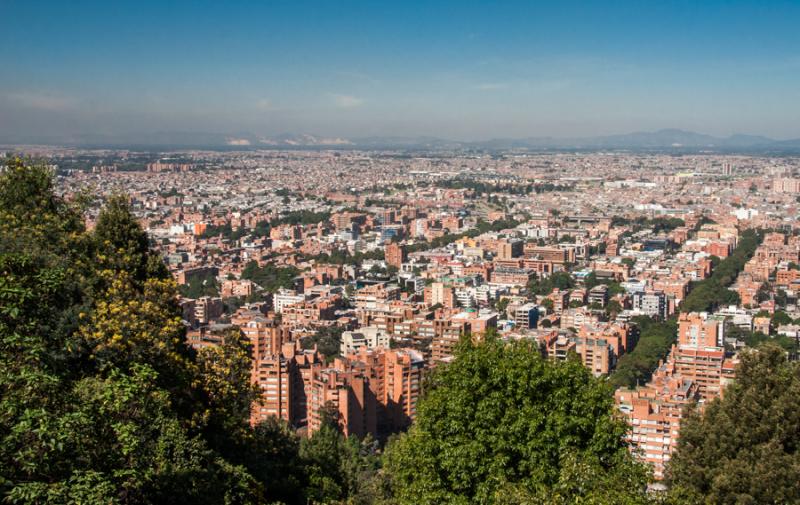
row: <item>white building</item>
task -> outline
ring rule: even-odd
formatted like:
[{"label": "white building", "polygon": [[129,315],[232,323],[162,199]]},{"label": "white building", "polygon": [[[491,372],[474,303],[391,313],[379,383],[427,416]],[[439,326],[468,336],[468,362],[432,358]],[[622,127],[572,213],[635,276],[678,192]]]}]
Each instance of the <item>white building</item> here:
[{"label": "white building", "polygon": [[632,294],[633,308],[635,312],[653,317],[657,317],[666,320],[668,307],[666,295],[662,292],[658,291],[651,291],[647,292],[639,291]]},{"label": "white building", "polygon": [[379,347],[389,348],[390,336],[378,327],[363,327],[356,331],[347,331],[342,333],[340,348],[340,353],[344,355],[358,351],[360,348],[365,347],[369,349],[373,349]]},{"label": "white building", "polygon": [[275,294],[273,299],[274,309],[276,313],[280,314],[284,308],[290,305],[303,302],[305,300],[305,296],[301,294],[297,294],[294,290],[281,289]]}]

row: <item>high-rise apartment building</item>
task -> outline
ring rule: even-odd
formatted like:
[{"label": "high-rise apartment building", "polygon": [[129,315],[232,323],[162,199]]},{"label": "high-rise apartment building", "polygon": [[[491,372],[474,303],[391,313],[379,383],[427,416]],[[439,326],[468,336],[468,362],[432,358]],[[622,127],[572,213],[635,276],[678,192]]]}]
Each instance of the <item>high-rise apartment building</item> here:
[{"label": "high-rise apartment building", "polygon": [[666,319],[668,312],[667,296],[662,292],[656,291],[639,291],[633,293],[632,298],[633,311],[652,317],[662,319]]},{"label": "high-rise apartment building", "polygon": [[682,313],[679,318],[679,326],[678,345],[684,347],[700,348],[713,347],[717,347],[721,345],[722,335],[722,320],[712,318],[706,313]]},{"label": "high-rise apartment building", "polygon": [[699,398],[696,384],[690,380],[681,376],[668,364],[662,364],[655,372],[650,382],[646,385],[633,389],[622,388],[616,391],[615,396],[616,404],[627,420],[631,427],[628,439],[641,459],[651,465],[656,479],[663,479],[666,466],[677,444],[682,416],[685,408]]},{"label": "high-rise apartment building", "polygon": [[800,193],[800,179],[786,178],[777,178],[773,180],[773,191],[783,193],[788,193],[793,194]]},{"label": "high-rise apartment building", "polygon": [[680,315],[678,341],[672,348],[666,362],[660,364],[649,383],[632,390],[622,388],[615,393],[616,404],[626,417],[632,428],[629,439],[638,456],[652,465],[656,479],[663,478],[665,468],[677,443],[682,414],[687,404],[699,402],[701,407],[708,401],[722,394],[725,386],[733,380],[736,360],[728,358],[722,343],[722,319],[715,318],[705,313],[688,313]]},{"label": "high-rise apartment building", "polygon": [[385,260],[388,265],[393,266],[399,269],[406,260],[407,258],[407,254],[405,246],[393,242],[391,242],[385,246]]}]

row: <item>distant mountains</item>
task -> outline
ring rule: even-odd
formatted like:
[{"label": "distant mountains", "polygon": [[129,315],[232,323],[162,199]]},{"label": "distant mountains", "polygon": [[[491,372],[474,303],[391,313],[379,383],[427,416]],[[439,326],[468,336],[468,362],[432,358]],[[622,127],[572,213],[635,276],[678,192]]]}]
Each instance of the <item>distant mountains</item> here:
[{"label": "distant mountains", "polygon": [[456,141],[433,137],[383,137],[379,136],[349,139],[337,138],[326,138],[305,134],[286,134],[263,138],[247,137],[226,139],[228,145],[238,145],[288,147],[326,147],[337,146],[359,148],[391,148],[499,150],[530,149],[534,150],[547,149],[690,149],[728,150],[759,148],[763,149],[800,148],[800,139],[788,141],[779,141],[762,136],[738,134],[727,137],[719,137],[677,129],[664,129],[654,132],[637,132],[626,134],[590,137],[558,138],[554,137],[500,138],[481,141]]},{"label": "distant mountains", "polygon": [[[676,129],[663,129],[655,132],[637,132],[626,134],[592,137],[561,138],[543,137],[535,137],[523,139],[496,139],[483,143],[495,147],[518,148],[643,148],[747,148],[755,146],[761,146],[772,145],[779,142],[765,137],[739,134],[722,138],[704,134]],[[795,142],[800,146],[800,140]]]},{"label": "distant mountains", "polygon": [[[378,136],[358,138],[325,137],[304,133],[296,134],[288,133],[271,136],[261,136],[246,132],[231,134],[184,132],[159,132],[120,136],[79,136],[58,142],[48,139],[48,143],[83,146],[111,147],[115,146],[204,148],[251,149],[262,148],[366,149],[439,150],[474,150],[487,151],[528,150],[634,150],[657,151],[772,152],[800,153],[800,139],[786,140],[776,140],[762,136],[738,134],[727,137],[720,137],[677,129],[663,129],[652,132],[639,132],[605,136],[562,138],[552,137],[498,138],[480,141],[458,141],[426,136],[407,137]],[[37,143],[29,139],[22,141],[17,139],[7,143]]]}]

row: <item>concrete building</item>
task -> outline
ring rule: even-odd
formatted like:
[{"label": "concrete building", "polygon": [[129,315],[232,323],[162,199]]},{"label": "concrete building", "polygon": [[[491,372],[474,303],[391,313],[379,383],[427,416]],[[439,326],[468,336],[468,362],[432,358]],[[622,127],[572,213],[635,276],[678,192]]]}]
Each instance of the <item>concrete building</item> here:
[{"label": "concrete building", "polygon": [[281,314],[285,307],[305,301],[305,297],[303,294],[299,294],[293,290],[281,289],[274,295],[273,299],[274,309],[277,314]]},{"label": "concrete building", "polygon": [[523,254],[524,241],[517,239],[509,239],[505,240],[499,241],[497,245],[497,257],[501,260],[506,260],[521,257]]},{"label": "concrete building", "polygon": [[668,314],[668,308],[667,297],[663,292],[655,291],[637,291],[632,294],[632,305],[635,312],[663,320],[667,318]]},{"label": "concrete building", "polygon": [[703,348],[716,348],[722,345],[722,335],[723,321],[719,319],[710,318],[708,313],[682,313],[679,318],[679,326],[678,345],[682,347]]},{"label": "concrete building", "polygon": [[204,296],[195,300],[194,311],[194,319],[200,324],[207,324],[213,320],[218,318],[223,314],[224,306],[221,298]]},{"label": "concrete building", "polygon": [[533,303],[528,303],[517,307],[514,311],[513,318],[517,328],[523,328],[527,329],[536,328],[538,320],[539,314],[537,305]]},{"label": "concrete building", "polygon": [[605,307],[608,302],[608,286],[601,284],[590,289],[588,293],[588,304],[597,304],[602,307]]},{"label": "concrete building", "polygon": [[441,282],[436,282],[424,289],[424,300],[427,305],[440,305],[445,308],[454,308],[456,299],[455,295],[454,288]]},{"label": "concrete building", "polygon": [[615,392],[615,402],[632,428],[627,438],[641,459],[651,465],[655,479],[663,479],[665,469],[677,444],[682,416],[685,408],[699,399],[696,385],[690,380],[675,374],[673,369],[663,365],[655,373],[650,382],[645,386],[634,389],[621,388]]},{"label": "concrete building", "polygon": [[357,352],[361,348],[373,349],[380,347],[389,348],[390,339],[390,335],[380,328],[376,327],[363,327],[357,330],[343,332],[341,337],[340,354],[345,355]]}]

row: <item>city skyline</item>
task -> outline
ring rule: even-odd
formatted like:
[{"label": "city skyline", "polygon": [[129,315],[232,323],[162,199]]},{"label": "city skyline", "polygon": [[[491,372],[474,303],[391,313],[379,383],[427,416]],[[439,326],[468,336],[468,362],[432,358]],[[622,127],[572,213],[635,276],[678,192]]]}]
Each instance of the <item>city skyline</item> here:
[{"label": "city skyline", "polygon": [[239,3],[220,6],[148,2],[105,4],[61,5],[55,2],[8,2],[7,19],[19,19],[0,34],[0,58],[7,75],[0,87],[0,142],[62,141],[88,136],[132,137],[143,132],[219,133],[233,137],[242,132],[268,137],[286,132],[314,134],[335,139],[380,136],[430,136],[461,141],[535,137],[576,138],[677,128],[723,137],[735,134],[763,135],[777,140],[800,138],[797,80],[800,76],[800,40],[792,30],[800,16],[800,6],[791,3],[713,2],[641,6],[630,2],[557,5],[510,3],[500,7],[449,2],[422,5],[412,2],[385,7],[351,2],[333,5],[312,2],[262,6]]},{"label": "city skyline", "polygon": [[545,2],[449,0],[390,2],[143,0],[132,2],[5,0],[0,45],[0,503],[121,503],[417,505],[800,503],[800,149],[800,2],[740,0],[641,2],[626,0]]}]

